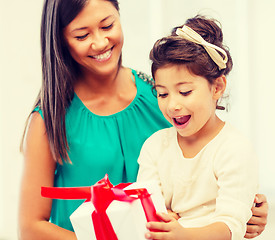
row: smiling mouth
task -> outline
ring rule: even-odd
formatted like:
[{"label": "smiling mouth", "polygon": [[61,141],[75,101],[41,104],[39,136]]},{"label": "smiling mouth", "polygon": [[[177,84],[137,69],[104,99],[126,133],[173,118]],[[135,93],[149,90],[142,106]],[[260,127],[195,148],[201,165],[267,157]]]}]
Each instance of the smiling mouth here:
[{"label": "smiling mouth", "polygon": [[91,56],[91,58],[96,59],[98,61],[105,61],[107,60],[111,57],[112,53],[112,49],[114,48],[111,48],[111,49],[107,51],[102,54]]},{"label": "smiling mouth", "polygon": [[173,121],[176,126],[179,126],[184,127],[189,121],[191,117],[191,115],[187,115],[185,116],[173,118]]}]

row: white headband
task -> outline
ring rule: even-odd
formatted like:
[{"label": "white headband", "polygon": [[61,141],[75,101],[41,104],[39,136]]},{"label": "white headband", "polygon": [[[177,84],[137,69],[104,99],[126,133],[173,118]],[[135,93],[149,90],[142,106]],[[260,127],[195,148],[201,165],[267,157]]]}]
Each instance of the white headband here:
[{"label": "white headband", "polygon": [[[200,35],[191,28],[185,25],[181,28],[179,28],[176,30],[176,34],[181,37],[192,42],[202,45],[205,49],[211,58],[218,66],[220,70],[224,69],[226,68],[226,64],[228,60],[228,58],[226,52],[221,48],[213,44],[209,43],[203,39]],[[224,58],[217,52],[218,51],[223,54]]]}]

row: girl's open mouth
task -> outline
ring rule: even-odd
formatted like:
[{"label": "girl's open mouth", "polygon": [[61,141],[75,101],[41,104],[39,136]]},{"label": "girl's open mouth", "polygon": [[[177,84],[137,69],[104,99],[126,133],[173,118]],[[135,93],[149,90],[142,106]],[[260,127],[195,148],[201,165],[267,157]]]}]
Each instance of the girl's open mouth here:
[{"label": "girl's open mouth", "polygon": [[173,118],[173,121],[176,127],[180,128],[184,128],[188,124],[191,117],[191,115],[187,115],[185,116]]}]

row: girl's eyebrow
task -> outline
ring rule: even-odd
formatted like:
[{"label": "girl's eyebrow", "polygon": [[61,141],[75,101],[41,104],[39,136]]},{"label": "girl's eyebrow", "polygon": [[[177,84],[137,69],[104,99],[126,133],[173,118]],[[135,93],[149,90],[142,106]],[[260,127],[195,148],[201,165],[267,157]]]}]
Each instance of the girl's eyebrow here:
[{"label": "girl's eyebrow", "polygon": [[[89,27],[82,27],[74,29],[71,31],[73,32],[81,30],[84,30],[88,28]],[[114,15],[110,15],[106,17],[99,22],[101,23],[105,21]]]},{"label": "girl's eyebrow", "polygon": [[193,84],[191,82],[185,81],[184,82],[180,82],[175,85],[178,86],[186,84]]},{"label": "girl's eyebrow", "polygon": [[[191,82],[183,81],[185,82],[180,82],[175,85],[178,86],[188,84],[193,84]],[[158,84],[154,85],[155,88],[159,87],[160,88],[165,88],[165,86]]]}]

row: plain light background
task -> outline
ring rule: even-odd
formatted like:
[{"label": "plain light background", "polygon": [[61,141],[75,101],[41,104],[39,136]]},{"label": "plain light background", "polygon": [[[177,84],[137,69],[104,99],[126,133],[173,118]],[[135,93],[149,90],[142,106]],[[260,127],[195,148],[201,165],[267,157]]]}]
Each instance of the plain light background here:
[{"label": "plain light background", "polygon": [[[267,196],[270,206],[268,224],[264,233],[256,239],[262,239],[269,240],[274,238],[275,232],[275,169],[274,144],[275,128],[274,122],[275,114],[275,87],[274,66],[275,46],[274,17],[275,3],[271,0],[175,0],[120,0],[121,16],[125,39],[123,51],[123,64],[127,66],[150,74],[150,63],[148,59],[149,52],[154,42],[159,38],[168,34],[172,27],[183,24],[186,19],[194,16],[198,13],[216,18],[221,22],[224,33],[225,43],[229,46],[234,64],[233,70],[228,77],[228,88],[230,111],[219,115],[225,120],[229,121],[249,137],[254,145],[260,161],[260,187],[259,191]],[[18,195],[23,164],[22,156],[19,151],[20,142],[26,118],[31,110],[41,84],[40,43],[40,21],[42,5],[42,0],[16,0],[8,1],[0,0],[0,142],[0,240],[10,240],[17,239],[17,221]]]}]

